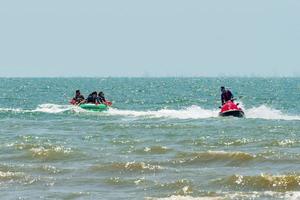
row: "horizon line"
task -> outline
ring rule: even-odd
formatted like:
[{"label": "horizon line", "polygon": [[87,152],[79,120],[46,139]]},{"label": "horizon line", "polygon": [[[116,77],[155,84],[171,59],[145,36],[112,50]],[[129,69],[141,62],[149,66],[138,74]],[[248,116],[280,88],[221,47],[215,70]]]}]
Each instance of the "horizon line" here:
[{"label": "horizon line", "polygon": [[0,76],[0,78],[300,78],[300,76],[298,75],[292,76],[288,75],[278,76],[273,76],[253,75],[234,75],[214,76],[200,76],[196,75],[198,76]]}]

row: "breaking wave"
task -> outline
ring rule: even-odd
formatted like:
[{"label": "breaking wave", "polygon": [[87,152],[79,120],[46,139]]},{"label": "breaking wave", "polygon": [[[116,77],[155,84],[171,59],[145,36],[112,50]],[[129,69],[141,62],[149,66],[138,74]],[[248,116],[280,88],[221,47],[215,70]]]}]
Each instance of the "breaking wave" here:
[{"label": "breaking wave", "polygon": [[[214,118],[218,117],[219,110],[215,109],[204,109],[199,106],[193,105],[191,106],[177,110],[171,109],[149,110],[145,111],[129,110],[124,110],[115,108],[111,108],[107,111],[101,113],[102,115],[117,116],[141,117],[154,118],[163,118],[186,119],[199,119]],[[49,113],[54,114],[70,112],[77,113],[89,113],[98,114],[97,112],[84,110],[78,107],[70,105],[45,104],[41,104],[36,108],[32,110],[26,110],[19,108],[0,108],[0,113],[6,112],[19,113]],[[279,110],[271,108],[265,105],[261,105],[261,106],[248,109],[244,109],[246,118],[256,119],[279,120],[300,120],[300,116],[287,114]]]},{"label": "breaking wave", "polygon": [[213,193],[208,196],[203,196],[197,197],[186,195],[188,196],[178,195],[174,195],[167,197],[146,197],[145,200],[227,200],[248,199],[279,199],[294,200],[298,200],[300,196],[300,193],[297,191],[282,192],[270,191],[258,192],[260,191],[236,192],[226,192],[222,191],[224,192],[218,192],[214,195]]}]

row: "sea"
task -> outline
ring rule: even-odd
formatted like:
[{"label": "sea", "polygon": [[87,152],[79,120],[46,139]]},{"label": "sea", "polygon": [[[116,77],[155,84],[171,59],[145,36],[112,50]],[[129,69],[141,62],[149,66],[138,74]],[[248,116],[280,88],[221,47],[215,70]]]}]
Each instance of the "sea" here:
[{"label": "sea", "polygon": [[[236,77],[204,78],[200,77],[190,78],[108,78],[0,78],[0,199],[10,200],[55,199],[74,200],[99,199],[192,200],[213,200],[300,199],[300,78],[266,78]],[[94,91],[103,91],[107,99],[113,102],[113,106],[108,110],[103,112],[87,111],[68,103],[78,88],[85,96]],[[231,90],[245,112],[245,118],[218,117],[220,102],[220,89],[223,85]]]}]

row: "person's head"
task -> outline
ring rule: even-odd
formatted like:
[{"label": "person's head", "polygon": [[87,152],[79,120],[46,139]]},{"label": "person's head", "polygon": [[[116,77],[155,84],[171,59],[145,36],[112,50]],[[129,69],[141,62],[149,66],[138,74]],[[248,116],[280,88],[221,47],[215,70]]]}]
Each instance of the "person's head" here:
[{"label": "person's head", "polygon": [[97,92],[95,90],[93,93],[92,91],[92,96],[97,96]]},{"label": "person's head", "polygon": [[221,92],[224,92],[225,91],[225,87],[223,86],[220,87]]},{"label": "person's head", "polygon": [[101,90],[98,94],[98,96],[103,97],[104,95],[104,94]]},{"label": "person's head", "polygon": [[76,90],[76,95],[80,95],[81,94],[80,90]]}]

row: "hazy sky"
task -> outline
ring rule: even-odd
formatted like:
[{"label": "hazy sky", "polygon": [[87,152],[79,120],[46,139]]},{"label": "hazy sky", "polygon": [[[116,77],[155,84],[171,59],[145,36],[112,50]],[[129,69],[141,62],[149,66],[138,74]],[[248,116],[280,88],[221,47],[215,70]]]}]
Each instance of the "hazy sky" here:
[{"label": "hazy sky", "polygon": [[254,0],[250,1],[236,0],[111,0],[17,0],[0,1],[0,76],[216,76],[231,75],[250,76],[254,75],[265,76],[300,76],[300,0]]}]

